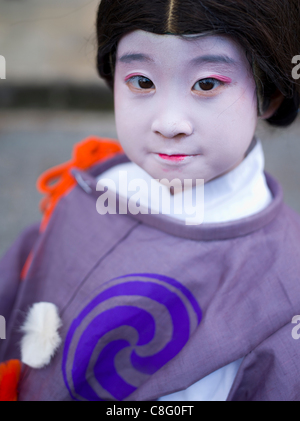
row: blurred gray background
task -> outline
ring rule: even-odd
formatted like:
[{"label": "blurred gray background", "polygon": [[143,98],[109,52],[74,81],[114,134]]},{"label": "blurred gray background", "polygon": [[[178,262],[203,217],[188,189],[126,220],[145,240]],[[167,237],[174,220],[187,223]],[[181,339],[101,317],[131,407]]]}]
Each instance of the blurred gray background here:
[{"label": "blurred gray background", "polygon": [[[48,2],[41,0],[0,0],[0,54],[7,59],[7,80],[0,80],[0,257],[25,227],[41,219],[39,204],[41,197],[35,187],[36,179],[46,169],[70,159],[73,145],[88,136],[95,135],[116,138],[112,96],[98,76],[95,67],[96,44],[95,39],[95,19],[99,0],[52,0]],[[273,129],[263,123],[258,126],[258,135],[262,139],[266,157],[266,169],[283,184],[286,202],[300,214],[300,119],[288,129]]]}]

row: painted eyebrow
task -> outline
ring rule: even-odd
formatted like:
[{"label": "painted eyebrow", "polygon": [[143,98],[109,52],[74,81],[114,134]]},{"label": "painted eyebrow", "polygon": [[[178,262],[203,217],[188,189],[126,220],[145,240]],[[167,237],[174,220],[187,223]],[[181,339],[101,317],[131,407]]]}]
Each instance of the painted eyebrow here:
[{"label": "painted eyebrow", "polygon": [[[193,59],[190,62],[191,65],[199,65],[208,63],[217,64],[223,64],[236,66],[237,62],[233,59],[225,55],[203,55],[205,56],[200,56]],[[149,56],[145,54],[137,53],[131,53],[121,56],[117,61],[128,64],[134,62],[141,62],[154,63],[154,60]]]},{"label": "painted eyebrow", "polygon": [[237,62],[233,59],[227,56],[223,55],[203,55],[205,56],[200,56],[193,59],[190,62],[191,65],[198,65],[207,63],[220,64],[224,64],[236,66]]},{"label": "painted eyebrow", "polygon": [[150,56],[143,54],[125,54],[118,59],[119,62],[126,63],[128,64],[129,63],[137,61],[140,62],[144,62],[153,63],[154,61]]}]

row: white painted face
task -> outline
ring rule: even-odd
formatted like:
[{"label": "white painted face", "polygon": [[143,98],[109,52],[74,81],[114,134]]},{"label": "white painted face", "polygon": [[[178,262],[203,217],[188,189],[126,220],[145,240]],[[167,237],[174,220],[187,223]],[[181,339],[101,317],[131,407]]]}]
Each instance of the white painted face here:
[{"label": "white painted face", "polygon": [[207,182],[228,172],[241,163],[253,138],[257,123],[257,108],[256,87],[250,65],[243,50],[237,43],[227,36],[210,35],[188,39],[172,35],[160,35],[138,30],[123,37],[118,44],[114,86],[116,123],[119,140],[127,156],[155,179],[192,179],[203,179]]}]

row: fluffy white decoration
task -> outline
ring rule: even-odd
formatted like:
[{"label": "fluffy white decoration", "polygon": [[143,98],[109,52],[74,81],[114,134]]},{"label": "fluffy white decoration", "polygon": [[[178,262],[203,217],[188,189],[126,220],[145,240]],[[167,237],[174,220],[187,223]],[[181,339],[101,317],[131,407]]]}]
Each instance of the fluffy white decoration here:
[{"label": "fluffy white decoration", "polygon": [[58,329],[62,326],[57,307],[53,304],[40,302],[42,303],[37,303],[32,306],[21,329],[25,334],[21,342],[21,358],[22,362],[31,367],[37,369],[41,368],[49,364],[51,360],[61,343],[61,339],[58,333]]}]

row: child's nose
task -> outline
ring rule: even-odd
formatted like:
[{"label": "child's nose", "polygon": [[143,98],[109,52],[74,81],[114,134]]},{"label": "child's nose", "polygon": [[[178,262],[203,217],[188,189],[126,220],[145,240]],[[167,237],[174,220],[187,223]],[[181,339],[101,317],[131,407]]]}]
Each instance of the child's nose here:
[{"label": "child's nose", "polygon": [[153,122],[152,127],[152,131],[157,134],[161,135],[166,138],[173,138],[177,136],[190,136],[194,131],[193,125],[185,116],[181,116],[177,113],[167,112],[159,113]]}]

